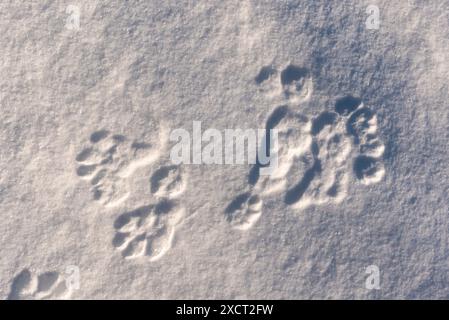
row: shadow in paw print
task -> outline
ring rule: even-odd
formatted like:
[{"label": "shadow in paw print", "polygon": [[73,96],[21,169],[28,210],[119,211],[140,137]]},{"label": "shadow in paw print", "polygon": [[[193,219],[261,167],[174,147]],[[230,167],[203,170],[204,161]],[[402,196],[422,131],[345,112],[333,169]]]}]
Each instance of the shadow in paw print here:
[{"label": "shadow in paw print", "polygon": [[262,68],[257,76],[256,75],[255,81],[258,85],[267,80],[276,73],[276,70],[271,66],[266,66]]},{"label": "shadow in paw print", "polygon": [[82,166],[78,167],[76,171],[78,176],[83,177],[88,176],[92,174],[93,174],[96,169],[96,165],[80,165]]},{"label": "shadow in paw print", "polygon": [[114,223],[115,230],[116,229],[120,229],[126,225],[130,222],[132,218],[142,218],[148,216],[152,208],[151,206],[145,206],[139,208],[135,210],[122,215],[118,217]]},{"label": "shadow in paw print", "polygon": [[366,108],[362,108],[354,112],[349,119],[347,123],[347,132],[354,136],[356,143],[360,143],[360,137],[362,136],[364,131],[369,129],[370,125],[370,120],[375,116],[374,112],[370,109]]},{"label": "shadow in paw print", "polygon": [[142,150],[150,148],[153,146],[151,144],[142,142],[133,142],[131,146],[132,149],[137,149],[135,150],[144,149]]},{"label": "shadow in paw print", "polygon": [[166,179],[169,177],[170,173],[175,172],[176,172],[177,168],[177,166],[173,165],[169,166],[163,167],[157,170],[152,176],[150,180],[151,184],[151,191],[152,193],[156,193],[159,189],[161,187],[161,183]]},{"label": "shadow in paw print", "polygon": [[344,116],[348,115],[354,111],[360,106],[362,102],[360,98],[358,98],[351,96],[347,96],[337,100],[335,107],[335,111],[339,114]]},{"label": "shadow in paw print", "polygon": [[91,134],[90,139],[90,140],[92,143],[96,143],[102,140],[108,136],[109,135],[109,131],[105,130],[100,130]]},{"label": "shadow in paw print", "polygon": [[[276,108],[271,114],[267,120],[266,125],[266,129],[267,131],[276,127],[286,115],[288,111],[288,106],[284,105]],[[267,134],[269,134],[268,131]]]},{"label": "shadow in paw print", "polygon": [[320,173],[322,169],[320,161],[317,160],[313,166],[313,167],[307,170],[304,175],[300,182],[294,187],[292,189],[288,190],[285,196],[285,203],[288,205],[294,204],[300,200],[306,191],[317,173]]},{"label": "shadow in paw print", "polygon": [[[284,105],[283,106],[277,107],[272,113],[267,120],[266,125],[266,134],[265,139],[261,142],[265,144],[265,148],[266,156],[269,157],[271,148],[271,137],[270,130],[274,129],[281,121],[286,115],[288,111],[288,106]],[[255,165],[251,168],[249,173],[248,180],[249,184],[253,186],[258,182],[260,175],[260,168],[268,166],[270,164],[261,164],[258,156]]]},{"label": "shadow in paw print", "polygon": [[16,300],[20,298],[20,293],[26,290],[29,285],[30,285],[32,276],[30,272],[26,269],[16,276],[11,286],[11,290],[9,296],[8,295],[8,300]]},{"label": "shadow in paw print", "polygon": [[228,206],[225,210],[225,212],[228,216],[228,220],[232,220],[232,214],[243,206],[245,202],[247,202],[251,195],[251,193],[249,192],[247,192],[236,197]]},{"label": "shadow in paw print", "polygon": [[303,79],[307,77],[309,72],[306,68],[298,67],[293,65],[289,65],[288,67],[281,72],[281,83],[283,86],[292,84],[293,82],[302,80]]},{"label": "shadow in paw print", "polygon": [[240,208],[249,198],[251,195],[251,193],[247,192],[236,197],[228,206],[225,211],[227,213],[231,213],[236,210]]},{"label": "shadow in paw print", "polygon": [[170,213],[175,206],[175,203],[172,201],[166,199],[162,199],[156,206],[154,212],[158,215],[162,215]]},{"label": "shadow in paw print", "polygon": [[377,163],[376,159],[366,156],[361,156],[357,157],[357,158],[354,162],[353,168],[357,178],[360,180],[364,179],[366,177],[374,176],[378,170]]},{"label": "shadow in paw print", "polygon": [[38,276],[38,289],[36,289],[40,292],[48,291],[57,281],[60,275],[56,272],[47,272]]},{"label": "shadow in paw print", "polygon": [[[271,134],[270,130],[274,129],[281,121],[286,115],[288,111],[288,106],[284,105],[275,109],[267,120],[266,127],[266,133],[265,142],[264,140],[266,147],[266,155],[270,157],[271,143]],[[262,166],[264,165],[259,165]]]},{"label": "shadow in paw print", "polygon": [[259,171],[261,166],[258,162],[253,166],[251,168],[248,177],[248,183],[252,186],[256,185],[260,177],[260,173]]},{"label": "shadow in paw print", "polygon": [[76,161],[80,162],[84,162],[85,161],[92,155],[93,149],[94,148],[87,148],[82,151],[76,156]]},{"label": "shadow in paw print", "polygon": [[326,125],[331,125],[337,122],[337,114],[333,112],[324,112],[318,116],[313,122],[312,127],[312,133],[313,135],[317,135]]}]

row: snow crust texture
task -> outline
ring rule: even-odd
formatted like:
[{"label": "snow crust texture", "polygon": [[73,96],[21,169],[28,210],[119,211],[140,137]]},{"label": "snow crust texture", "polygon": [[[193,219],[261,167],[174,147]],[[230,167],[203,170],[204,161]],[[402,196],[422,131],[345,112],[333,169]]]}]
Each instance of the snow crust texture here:
[{"label": "snow crust texture", "polygon": [[[0,215],[0,299],[449,299],[449,106],[449,1],[430,0],[386,1],[215,0],[205,1],[175,0],[128,1],[70,0],[0,1]],[[181,164],[171,161],[172,131],[181,128],[192,134],[194,122],[222,133],[225,129],[276,129],[278,133],[277,166],[270,176],[262,174],[263,164]]]}]

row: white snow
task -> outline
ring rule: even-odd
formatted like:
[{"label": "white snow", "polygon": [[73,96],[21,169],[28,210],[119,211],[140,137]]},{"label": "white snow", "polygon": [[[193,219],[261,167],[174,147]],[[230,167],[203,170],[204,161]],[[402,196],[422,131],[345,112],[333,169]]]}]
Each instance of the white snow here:
[{"label": "white snow", "polygon": [[[66,0],[1,1],[0,6],[0,112],[0,299],[310,299],[449,298],[449,144],[449,0],[280,1],[254,0],[201,1],[171,0],[132,1]],[[180,128],[191,130],[193,121],[200,121],[205,129],[279,129],[279,166],[272,176],[258,176],[258,166],[242,165],[173,164],[170,159],[169,132]],[[369,29],[372,13],[368,6],[379,7],[379,29]],[[375,276],[379,269],[379,289],[368,284]]]}]

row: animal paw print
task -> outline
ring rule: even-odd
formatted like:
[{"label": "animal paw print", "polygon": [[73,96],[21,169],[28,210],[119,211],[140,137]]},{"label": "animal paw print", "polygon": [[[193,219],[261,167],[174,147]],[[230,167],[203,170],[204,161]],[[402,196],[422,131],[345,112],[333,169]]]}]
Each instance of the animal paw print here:
[{"label": "animal paw print", "polygon": [[[273,111],[266,122],[266,132],[269,133],[273,129],[277,130],[278,144],[275,148],[270,148],[271,141],[268,136],[266,140],[267,145],[266,150],[270,150],[277,156],[277,166],[274,168],[269,176],[262,176],[258,175],[257,181],[254,181],[254,189],[263,196],[267,196],[279,193],[285,190],[287,181],[286,177],[291,170],[292,165],[310,149],[312,143],[312,139],[310,135],[311,123],[307,117],[293,111],[287,106],[280,106]],[[261,168],[261,165],[256,165],[258,172]]]},{"label": "animal paw print", "polygon": [[162,167],[155,172],[152,176],[150,180],[151,184],[151,191],[154,195],[158,197],[175,198],[181,195],[185,191],[186,185],[185,176],[180,167],[175,165],[171,166],[166,166]]},{"label": "animal paw print", "polygon": [[133,211],[122,214],[116,221],[114,225],[116,230],[116,234],[113,240],[113,246],[121,251],[123,257],[130,259],[145,256],[149,257],[149,261],[155,261],[161,258],[171,247],[177,224],[181,221],[184,215],[184,209],[179,207],[179,204],[173,201],[163,201],[155,205],[141,207]]},{"label": "animal paw print", "polygon": [[308,70],[304,68],[293,65],[288,65],[281,73],[281,82],[283,90],[285,97],[291,100],[291,102],[296,103],[308,100],[312,93],[312,80]]},{"label": "animal paw print", "polygon": [[[351,176],[351,158],[353,158],[352,167],[355,178],[366,185],[380,182],[385,174],[384,164],[381,160],[385,148],[377,133],[377,119],[374,112],[363,105],[361,99],[348,96],[338,100],[335,106],[335,111],[322,113],[310,120],[305,116],[291,110],[291,104],[310,99],[313,84],[307,69],[289,64],[280,74],[280,82],[283,93],[289,104],[278,107],[269,116],[266,124],[267,134],[265,149],[275,153],[278,165],[272,169],[270,176],[261,176],[262,165],[258,163],[251,168],[248,179],[250,190],[236,197],[228,206],[225,211],[228,222],[236,229],[245,230],[249,229],[261,217],[264,198],[283,193],[285,203],[299,209],[303,209],[313,205],[338,204],[345,199]],[[273,83],[279,73],[273,67],[263,67],[255,80],[262,90],[275,92]],[[278,133],[278,147],[270,148],[271,140],[269,136],[270,129],[276,129]]]},{"label": "animal paw print", "polygon": [[184,193],[186,184],[186,175],[179,166],[162,166],[153,173],[150,180],[151,186],[151,191],[158,200],[157,204],[144,206],[130,212],[126,212],[118,217],[114,224],[116,232],[113,242],[113,246],[120,251],[123,257],[129,259],[141,257],[148,257],[150,262],[158,260],[166,254],[172,246],[173,241],[178,225],[183,222],[186,214],[186,210],[176,199]]},{"label": "animal paw print", "polygon": [[129,188],[127,180],[138,168],[149,165],[159,157],[159,150],[150,144],[142,143],[134,141],[130,141],[123,135],[112,134],[104,129],[91,134],[89,146],[82,150],[76,157],[76,161],[78,165],[76,172],[78,176],[90,182],[93,198],[105,206],[112,207],[119,205],[129,196]]},{"label": "animal paw print", "polygon": [[297,208],[302,209],[312,205],[322,205],[330,203],[340,204],[347,195],[347,191],[350,180],[350,159],[354,158],[352,166],[355,178],[366,185],[380,182],[385,174],[384,167],[381,158],[385,148],[377,133],[377,120],[373,111],[363,105],[360,99],[348,96],[338,100],[335,106],[335,112],[324,112],[314,119],[311,132],[313,137],[312,151],[313,159],[312,166],[306,170],[301,180],[286,193],[285,202]]},{"label": "animal paw print", "polygon": [[47,272],[37,275],[33,275],[28,269],[24,269],[13,280],[8,298],[10,300],[49,300],[66,299],[70,298],[72,291],[67,285],[65,279],[62,278],[58,272]]},{"label": "animal paw print", "polygon": [[312,78],[308,69],[291,64],[289,64],[279,72],[272,66],[266,66],[262,68],[257,76],[256,75],[255,81],[261,92],[265,92],[269,97],[275,97],[279,94],[290,103],[300,103],[306,101],[311,97],[313,89],[313,83]]},{"label": "animal paw print", "polygon": [[377,128],[377,116],[370,108],[366,107],[360,99],[348,96],[337,101],[336,106],[336,112],[346,119],[347,123],[347,132],[352,136],[354,143],[358,148],[358,153],[353,163],[353,170],[356,178],[364,184],[369,185],[377,183],[381,181],[385,175],[385,168],[382,159],[385,150],[385,146],[378,135]]},{"label": "animal paw print", "polygon": [[268,176],[262,176],[260,173],[263,166],[258,163],[251,169],[249,176],[250,191],[239,196],[232,201],[228,206],[225,212],[227,219],[235,229],[246,230],[256,223],[262,214],[263,198],[284,192],[287,188],[288,182],[287,176],[291,175],[291,169],[293,165],[306,155],[311,148],[312,138],[310,133],[312,125],[310,120],[306,117],[298,113],[294,112],[286,106],[280,106],[274,110],[267,120],[266,125],[266,133],[275,128],[278,133],[278,143],[277,148],[270,148],[271,139],[268,136],[266,140],[267,145],[265,150],[270,150],[276,154],[278,161],[277,165]]},{"label": "animal paw print", "polygon": [[235,198],[227,208],[225,212],[227,217],[228,222],[236,229],[241,230],[246,230],[250,228],[260,217],[262,213],[262,202],[261,198],[257,195],[253,195],[250,193],[245,193]]},{"label": "animal paw print", "polygon": [[[266,123],[266,131],[268,135],[266,139],[266,150],[271,150],[270,145],[271,141],[269,135],[270,129],[276,129],[278,133],[278,145],[275,151],[278,163],[269,176],[261,176],[260,173],[263,166],[258,163],[251,169],[249,176],[250,191],[235,198],[228,206],[225,211],[228,222],[236,229],[246,230],[256,223],[262,214],[263,198],[269,196],[280,193],[286,190],[288,183],[288,176],[294,163],[304,156],[310,148],[312,143],[312,138],[310,134],[311,122],[307,117],[293,111],[286,105],[281,105],[272,112]],[[279,72],[272,66],[263,67],[255,79],[260,91],[268,93],[272,97],[279,95],[290,104],[300,103],[308,100],[312,93],[313,83],[310,73],[307,69],[290,64]]]},{"label": "animal paw print", "polygon": [[311,205],[322,205],[328,203],[339,203],[345,198],[348,185],[348,158],[350,157],[352,148],[351,141],[346,133],[345,123],[340,118],[337,113],[331,112],[323,112],[312,121],[312,126],[311,133],[313,140],[311,147],[311,157],[310,165],[304,172],[300,180],[289,189],[285,196],[285,202],[289,205],[293,205],[297,208],[305,208]]}]

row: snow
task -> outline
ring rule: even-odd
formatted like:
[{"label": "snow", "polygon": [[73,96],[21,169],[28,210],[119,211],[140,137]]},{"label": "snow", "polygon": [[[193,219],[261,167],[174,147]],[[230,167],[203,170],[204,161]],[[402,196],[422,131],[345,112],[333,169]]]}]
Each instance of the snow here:
[{"label": "snow", "polygon": [[[449,1],[299,1],[212,0],[208,1],[29,0],[0,2],[1,56],[0,101],[0,299],[118,299],[314,299],[449,298],[449,177],[448,162],[449,114],[448,101]],[[201,121],[203,128],[228,129],[279,129],[280,155],[279,170],[269,177],[257,176],[259,168],[249,165],[173,164],[170,159],[169,133],[178,128],[190,131],[194,121]],[[367,23],[372,5],[379,7],[379,29],[369,29]],[[376,270],[378,266],[379,288],[369,286]]]}]

